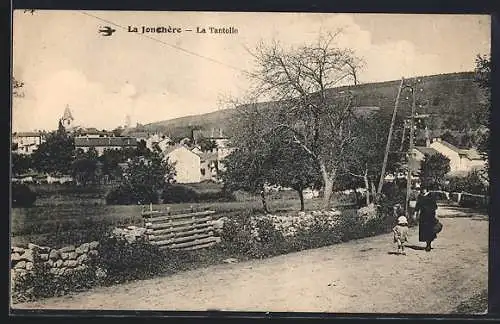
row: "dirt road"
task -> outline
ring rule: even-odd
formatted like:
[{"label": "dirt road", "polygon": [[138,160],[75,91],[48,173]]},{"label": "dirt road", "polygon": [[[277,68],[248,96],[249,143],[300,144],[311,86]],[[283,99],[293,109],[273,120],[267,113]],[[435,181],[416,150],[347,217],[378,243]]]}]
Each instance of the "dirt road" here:
[{"label": "dirt road", "polygon": [[[15,305],[14,308],[136,310],[200,310],[215,309],[233,311],[267,311],[272,312],[295,311],[305,312],[448,313],[462,301],[486,289],[488,280],[488,224],[486,216],[460,217],[455,210],[440,207],[439,212],[444,228],[435,242],[431,252],[408,248],[406,257],[390,254],[394,249],[391,235],[383,235],[312,250],[289,254],[268,259],[232,264],[224,264],[176,274],[171,276],[107,287],[97,288],[87,292],[61,297],[48,299],[33,303]],[[409,245],[423,246],[418,241],[418,228],[411,228]]]}]

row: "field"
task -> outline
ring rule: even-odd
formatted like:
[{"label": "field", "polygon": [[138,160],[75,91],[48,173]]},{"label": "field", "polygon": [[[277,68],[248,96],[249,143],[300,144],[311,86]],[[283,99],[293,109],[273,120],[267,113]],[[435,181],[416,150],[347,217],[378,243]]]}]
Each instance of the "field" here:
[{"label": "field", "polygon": [[[104,196],[109,187],[77,188],[60,185],[38,185],[33,187],[38,196],[35,206],[30,208],[13,208],[11,214],[11,236],[13,245],[24,245],[32,243],[56,247],[68,244],[78,244],[82,242],[99,239],[105,231],[114,226],[142,225],[141,211],[150,206],[132,205],[127,206],[105,205]],[[189,209],[191,206],[195,209],[209,209],[217,211],[216,217],[229,216],[254,210],[259,213],[262,208],[260,198],[253,195],[239,193],[237,197],[237,201],[220,203],[191,203],[154,205],[154,210],[163,210],[169,207],[172,211]],[[300,203],[295,192],[291,191],[268,194],[268,206],[271,212],[280,212],[300,209]],[[305,201],[305,206],[307,210],[317,209],[321,202],[318,198]],[[192,186],[198,190],[213,191],[217,189],[216,185],[202,185]]]}]

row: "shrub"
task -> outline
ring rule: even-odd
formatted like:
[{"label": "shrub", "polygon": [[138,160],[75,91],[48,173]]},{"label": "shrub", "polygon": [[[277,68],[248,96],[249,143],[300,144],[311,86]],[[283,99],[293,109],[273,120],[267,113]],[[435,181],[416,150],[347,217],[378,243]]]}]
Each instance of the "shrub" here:
[{"label": "shrub", "polygon": [[96,281],[95,272],[95,268],[91,266],[81,270],[76,270],[70,273],[62,275],[56,275],[49,272],[49,266],[42,263],[35,263],[33,271],[29,272],[22,276],[17,276],[13,287],[12,296],[16,302],[25,302],[32,301],[37,299],[63,295],[69,292],[79,291],[91,288],[95,285]]},{"label": "shrub", "polygon": [[198,198],[197,192],[193,189],[189,187],[183,185],[175,184],[171,184],[166,187],[163,192],[162,198],[164,203],[174,203],[193,202],[197,202]]},{"label": "shrub", "polygon": [[13,183],[12,186],[12,207],[30,207],[34,205],[37,196],[35,192],[30,189],[27,185],[23,184],[19,184]]},{"label": "shrub", "polygon": [[121,184],[116,188],[111,190],[106,196],[106,203],[109,205],[120,205],[141,204],[158,203],[158,196],[156,192],[151,188],[143,185],[137,185],[133,186],[126,184]]},{"label": "shrub", "polygon": [[477,195],[462,193],[461,196],[459,204],[461,207],[472,208],[476,207],[477,208],[485,208],[489,205],[489,201],[487,196]]}]

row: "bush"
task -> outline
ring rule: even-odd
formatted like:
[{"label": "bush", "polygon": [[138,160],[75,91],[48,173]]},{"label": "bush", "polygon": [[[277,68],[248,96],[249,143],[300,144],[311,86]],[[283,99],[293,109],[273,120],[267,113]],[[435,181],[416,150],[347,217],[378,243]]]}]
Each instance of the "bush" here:
[{"label": "bush", "polygon": [[151,203],[156,204],[158,203],[158,196],[156,192],[149,187],[143,185],[139,185],[133,186],[125,184],[121,184],[116,188],[111,190],[106,196],[106,203],[109,205],[120,205],[143,204],[147,204]]},{"label": "bush", "polygon": [[224,190],[214,191],[202,191],[200,192],[188,186],[179,184],[171,184],[166,187],[163,192],[162,198],[164,203],[181,203],[214,202],[222,202],[235,201],[236,199],[234,195],[229,192]]},{"label": "bush", "polygon": [[162,198],[164,203],[176,203],[197,202],[198,200],[198,196],[197,192],[193,189],[183,185],[175,184],[171,184],[166,187],[163,192]]},{"label": "bush", "polygon": [[158,247],[140,239],[133,242],[130,242],[125,239],[113,236],[109,236],[102,240],[99,246],[99,253],[100,257],[97,266],[107,270],[107,276],[104,283],[111,284],[132,280],[150,278],[159,274],[176,272],[194,261],[189,253],[181,251],[161,250]]},{"label": "bush", "polygon": [[29,207],[33,206],[36,200],[37,196],[35,192],[30,189],[27,185],[23,184],[19,184],[13,183],[12,186],[12,207]]},{"label": "bush", "polygon": [[488,196],[476,195],[469,194],[465,193],[462,193],[461,196],[459,204],[461,207],[472,208],[487,208],[489,201]]},{"label": "bush", "polygon": [[56,275],[49,272],[49,266],[36,262],[32,272],[29,272],[24,275],[16,278],[12,294],[13,299],[17,302],[26,302],[36,300],[41,298],[45,298],[64,295],[70,292],[81,291],[95,286],[96,280],[94,267],[90,266],[82,270],[76,270],[70,274],[60,275]]}]

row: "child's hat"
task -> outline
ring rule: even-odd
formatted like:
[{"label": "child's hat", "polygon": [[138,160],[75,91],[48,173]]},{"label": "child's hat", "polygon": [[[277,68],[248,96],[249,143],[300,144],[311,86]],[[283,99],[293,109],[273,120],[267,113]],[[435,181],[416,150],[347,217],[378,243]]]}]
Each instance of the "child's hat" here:
[{"label": "child's hat", "polygon": [[398,224],[408,224],[407,218],[404,216],[400,216],[398,219]]}]

